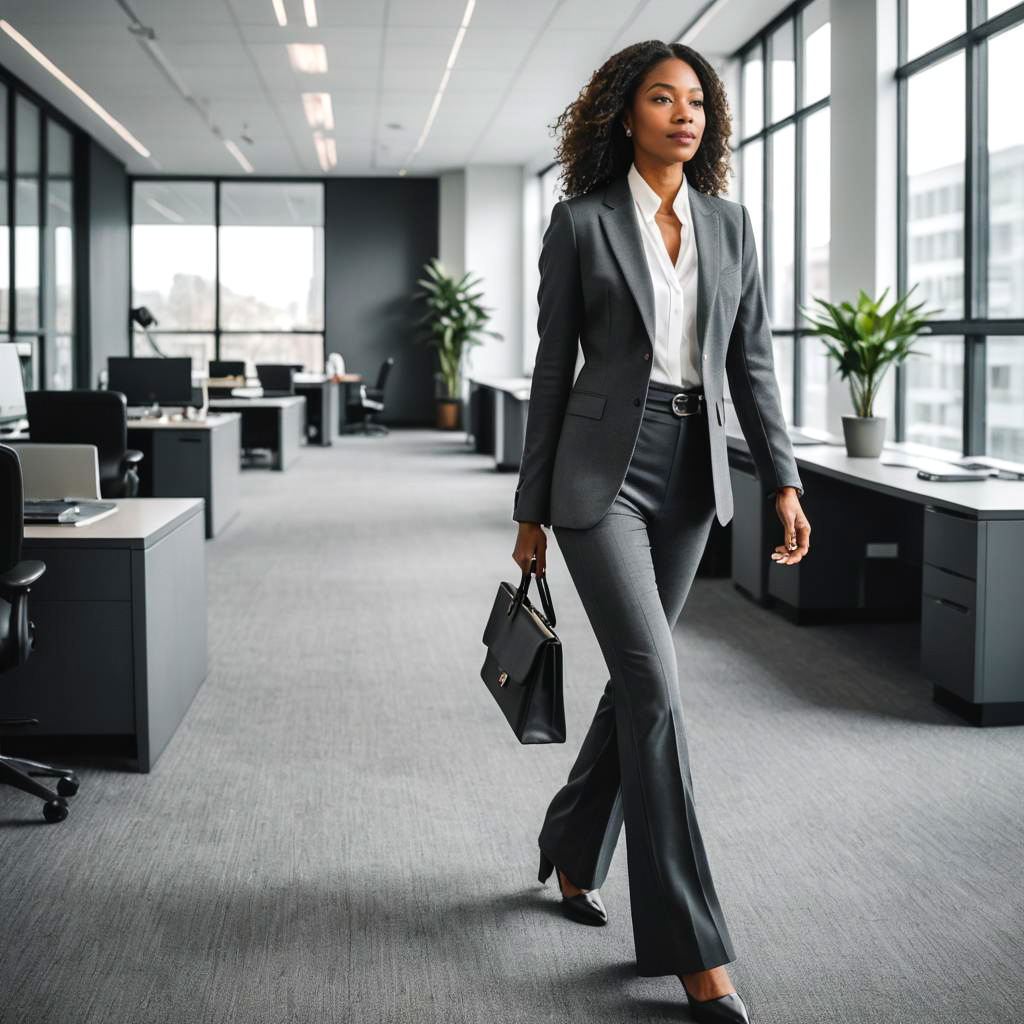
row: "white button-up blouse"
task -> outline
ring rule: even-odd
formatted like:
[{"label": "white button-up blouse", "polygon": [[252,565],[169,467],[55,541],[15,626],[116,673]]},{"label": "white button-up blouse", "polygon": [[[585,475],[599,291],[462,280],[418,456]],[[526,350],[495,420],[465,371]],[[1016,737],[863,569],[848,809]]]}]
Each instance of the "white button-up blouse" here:
[{"label": "white button-up blouse", "polygon": [[696,334],[696,315],[698,261],[685,175],[671,207],[682,224],[679,253],[673,266],[655,218],[662,201],[632,164],[627,175],[655,298],[655,335],[651,379],[685,387],[701,384],[700,360]]}]

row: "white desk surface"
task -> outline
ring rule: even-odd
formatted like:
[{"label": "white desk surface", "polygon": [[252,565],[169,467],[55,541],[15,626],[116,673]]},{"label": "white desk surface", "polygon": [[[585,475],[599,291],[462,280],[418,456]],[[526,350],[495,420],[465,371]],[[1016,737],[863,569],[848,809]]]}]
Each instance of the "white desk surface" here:
[{"label": "white desk surface", "polygon": [[529,397],[532,381],[532,377],[499,377],[469,376],[470,383],[496,390],[510,393],[520,399]]},{"label": "white desk surface", "polygon": [[250,408],[271,407],[284,408],[306,402],[305,396],[283,396],[281,397],[238,397],[210,399],[209,408],[238,411]]},{"label": "white desk surface", "polygon": [[[25,525],[24,533],[26,547],[78,545],[85,546],[147,548],[194,515],[203,516],[204,502],[203,498],[116,498],[117,511],[91,524],[76,526],[69,524]],[[27,551],[24,557],[33,557]]]},{"label": "white desk surface", "polygon": [[[984,520],[1024,518],[1024,481],[994,479],[963,481],[935,481],[918,478],[916,468],[884,465],[881,460],[901,456],[916,457],[899,449],[883,447],[880,458],[855,458],[847,455],[845,445],[822,444],[794,445],[793,449],[798,468],[810,470],[902,499],[936,506]],[[749,451],[731,408],[726,432],[729,445],[745,452]]]},{"label": "white desk surface", "polygon": [[128,429],[165,430],[181,429],[186,430],[207,430],[214,429],[225,424],[238,417],[239,413],[223,412],[210,415],[201,420],[171,420],[161,421],[150,419],[129,419],[128,424]]}]

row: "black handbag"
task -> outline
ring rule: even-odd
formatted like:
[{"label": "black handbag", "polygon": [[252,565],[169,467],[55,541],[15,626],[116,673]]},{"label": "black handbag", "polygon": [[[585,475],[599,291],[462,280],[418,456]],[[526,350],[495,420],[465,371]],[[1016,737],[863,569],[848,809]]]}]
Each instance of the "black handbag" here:
[{"label": "black handbag", "polygon": [[566,736],[562,681],[562,651],[560,641],[554,631],[555,615],[546,579],[543,575],[536,578],[544,613],[538,612],[527,596],[532,572],[524,572],[517,590],[507,582],[501,581],[483,635],[487,653],[480,674],[520,742],[524,744],[565,742]]}]

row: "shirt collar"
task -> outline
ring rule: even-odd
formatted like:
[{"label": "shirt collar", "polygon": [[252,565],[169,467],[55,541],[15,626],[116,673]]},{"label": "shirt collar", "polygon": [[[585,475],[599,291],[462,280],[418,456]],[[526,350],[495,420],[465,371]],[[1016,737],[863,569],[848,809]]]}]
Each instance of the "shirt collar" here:
[{"label": "shirt collar", "polygon": [[[653,224],[655,214],[661,205],[661,199],[640,174],[632,162],[627,177],[632,195],[644,219]],[[690,213],[687,182],[684,173],[681,186],[673,200],[672,208],[683,225],[688,225],[690,221]]]}]

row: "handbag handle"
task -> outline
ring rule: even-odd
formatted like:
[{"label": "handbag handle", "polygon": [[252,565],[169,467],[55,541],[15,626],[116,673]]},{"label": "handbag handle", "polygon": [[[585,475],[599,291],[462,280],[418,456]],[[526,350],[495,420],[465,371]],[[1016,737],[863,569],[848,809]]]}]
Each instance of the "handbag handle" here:
[{"label": "handbag handle", "polygon": [[[542,616],[550,628],[555,629],[556,619],[546,577],[542,575],[537,575],[537,585],[544,611]],[[532,575],[532,571],[524,571],[521,581],[507,611],[510,616],[519,610],[526,599]],[[535,554],[530,561],[536,562]]]}]

